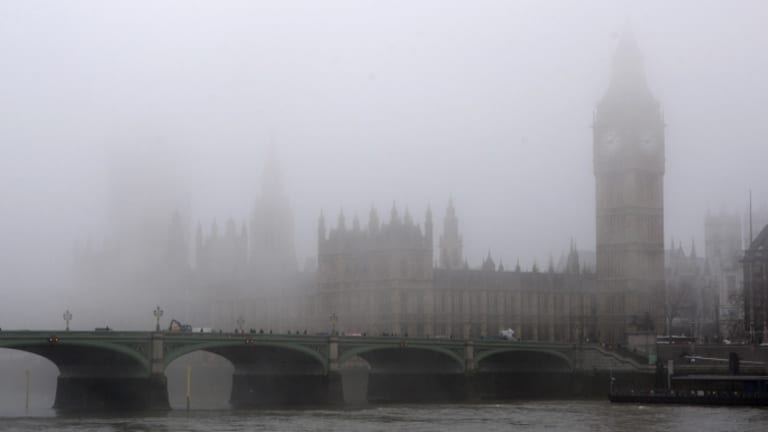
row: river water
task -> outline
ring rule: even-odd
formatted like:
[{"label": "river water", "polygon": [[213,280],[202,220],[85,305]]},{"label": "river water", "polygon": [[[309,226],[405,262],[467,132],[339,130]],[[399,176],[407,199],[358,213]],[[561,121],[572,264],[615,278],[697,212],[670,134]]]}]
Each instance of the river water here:
[{"label": "river water", "polygon": [[668,432],[705,431],[768,431],[768,409],[689,406],[616,404],[600,401],[522,401],[495,404],[407,405],[370,406],[354,409],[276,410],[245,411],[213,410],[174,411],[158,415],[116,416],[83,415],[79,416],[57,416],[50,410],[34,412],[28,417],[0,417],[0,431],[159,431],[163,432],[180,431],[361,431],[480,431],[485,432],[519,430],[534,431],[660,431]]}]

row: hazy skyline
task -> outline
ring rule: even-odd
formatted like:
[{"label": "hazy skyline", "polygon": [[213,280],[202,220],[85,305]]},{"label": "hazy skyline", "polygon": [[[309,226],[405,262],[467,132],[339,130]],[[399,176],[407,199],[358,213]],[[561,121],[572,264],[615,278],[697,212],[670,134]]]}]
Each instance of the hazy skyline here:
[{"label": "hazy skyline", "polygon": [[394,201],[421,223],[428,204],[433,208],[438,239],[447,200],[454,198],[469,262],[475,266],[489,250],[509,268],[518,258],[525,269],[536,259],[541,267],[567,249],[572,237],[582,249],[594,249],[595,214],[591,124],[594,107],[608,84],[616,36],[629,18],[644,57],[649,86],[664,110],[666,123],[665,237],[703,245],[703,219],[708,209],[743,212],[751,187],[756,210],[768,204],[764,168],[768,158],[764,101],[768,95],[768,55],[762,45],[768,37],[763,21],[768,6],[758,1],[541,2],[353,1],[295,2],[76,2],[0,1],[0,137],[4,154],[0,162],[0,269],[4,293],[19,296],[0,305],[0,314],[23,321],[21,310],[43,292],[58,296],[76,243],[109,235],[115,207],[110,191],[126,177],[136,181],[135,194],[169,208],[183,207],[193,223],[247,219],[260,188],[261,173],[270,147],[275,147],[294,213],[299,263],[316,252],[316,221],[322,209],[332,224],[341,208],[349,220],[356,213],[364,223],[372,203],[385,216]]}]

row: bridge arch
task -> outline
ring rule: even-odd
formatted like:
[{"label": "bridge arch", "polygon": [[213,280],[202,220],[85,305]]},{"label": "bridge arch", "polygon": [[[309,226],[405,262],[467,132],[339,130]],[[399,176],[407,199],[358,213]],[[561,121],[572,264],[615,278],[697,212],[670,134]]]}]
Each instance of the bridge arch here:
[{"label": "bridge arch", "polygon": [[475,363],[477,371],[482,371],[507,366],[511,366],[510,369],[537,371],[572,372],[574,369],[573,361],[565,354],[559,351],[555,350],[525,347],[505,347],[483,351],[475,355]]},{"label": "bridge arch", "polygon": [[232,377],[235,367],[230,360],[216,353],[209,351],[194,351],[175,358],[165,369],[169,402],[173,409],[183,409],[186,405],[187,386],[190,385],[190,404],[193,409],[224,409],[229,408],[229,402],[232,385]]},{"label": "bridge arch", "polygon": [[237,368],[246,362],[239,360],[250,354],[256,353],[260,350],[271,350],[273,353],[281,351],[285,353],[297,354],[305,358],[310,359],[315,362],[318,367],[322,368],[323,373],[327,372],[328,368],[328,363],[327,359],[324,355],[310,347],[299,344],[251,340],[252,343],[246,344],[244,339],[235,339],[237,340],[219,341],[208,341],[200,343],[191,343],[174,346],[165,353],[164,360],[164,368],[167,368],[169,364],[179,357],[197,351],[204,351],[216,354],[228,360]]},{"label": "bridge arch", "polygon": [[464,368],[464,360],[461,355],[447,348],[429,345],[388,345],[384,346],[366,345],[345,350],[339,357],[339,364],[342,365],[346,362],[356,357],[360,357],[368,363],[372,371],[379,369],[406,369],[410,366],[428,364],[431,372],[462,372]]},{"label": "bridge arch", "polygon": [[24,413],[25,399],[25,388],[27,384],[25,371],[29,371],[29,409],[31,413],[46,412],[53,405],[59,371],[58,366],[50,360],[38,354],[20,350],[7,348],[0,348],[0,366],[2,366],[2,374],[0,374],[0,398],[3,402],[1,410],[6,416]]},{"label": "bridge arch", "polygon": [[64,334],[55,342],[48,341],[48,337],[36,335],[30,338],[3,340],[0,344],[0,348],[6,348],[36,354],[49,360],[56,365],[62,376],[74,376],[86,374],[93,375],[116,375],[141,377],[149,375],[150,371],[149,347],[139,344],[135,347],[107,342],[69,339]]}]

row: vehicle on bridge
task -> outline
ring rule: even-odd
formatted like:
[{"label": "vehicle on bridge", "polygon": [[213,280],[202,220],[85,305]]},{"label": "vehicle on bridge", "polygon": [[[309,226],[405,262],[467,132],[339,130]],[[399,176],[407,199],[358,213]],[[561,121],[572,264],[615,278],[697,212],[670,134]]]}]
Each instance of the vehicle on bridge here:
[{"label": "vehicle on bridge", "polygon": [[176,319],[172,319],[169,325],[169,329],[167,329],[171,332],[186,332],[184,333],[192,332],[192,326],[188,324],[183,324],[177,320]]},{"label": "vehicle on bridge", "polygon": [[515,331],[510,328],[499,331],[499,335],[500,337],[505,340],[516,341],[517,339],[515,335]]}]

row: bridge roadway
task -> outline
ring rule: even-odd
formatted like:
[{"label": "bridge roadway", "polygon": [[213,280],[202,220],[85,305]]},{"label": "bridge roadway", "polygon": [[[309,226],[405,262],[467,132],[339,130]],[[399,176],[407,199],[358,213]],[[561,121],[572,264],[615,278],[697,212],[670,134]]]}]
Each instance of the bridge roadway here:
[{"label": "bridge roadway", "polygon": [[362,358],[369,365],[368,401],[400,401],[431,400],[454,401],[522,396],[585,395],[604,395],[607,390],[608,373],[646,382],[653,376],[653,369],[632,357],[605,350],[594,344],[577,345],[569,344],[481,339],[467,340],[459,339],[216,333],[38,331],[1,331],[0,347],[30,352],[49,359],[59,370],[54,409],[169,409],[165,370],[171,362],[183,355],[198,351],[212,352],[226,359],[234,365],[230,403],[236,407],[272,405],[333,404],[343,402],[340,367],[353,358]]}]

